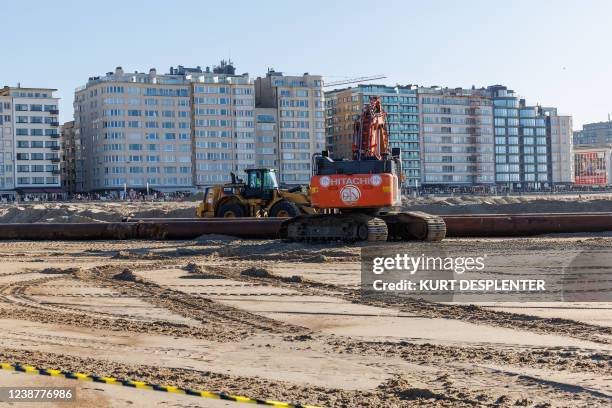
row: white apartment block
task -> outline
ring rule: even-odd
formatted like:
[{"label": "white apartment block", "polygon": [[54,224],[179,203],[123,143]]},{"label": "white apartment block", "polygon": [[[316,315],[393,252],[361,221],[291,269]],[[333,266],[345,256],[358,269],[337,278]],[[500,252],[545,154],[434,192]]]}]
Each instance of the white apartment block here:
[{"label": "white apartment block", "polygon": [[55,89],[11,87],[6,86],[0,90],[0,195],[7,196],[17,192],[23,195],[36,194],[61,193],[60,170],[59,164],[60,156],[58,109],[58,99],[53,96]]},{"label": "white apartment block", "polygon": [[[264,164],[269,167],[272,162],[271,154],[276,148],[276,162],[274,167],[278,169],[280,174],[280,181],[286,184],[308,184],[311,176],[311,163],[313,154],[325,150],[325,109],[322,76],[305,73],[301,76],[287,76],[270,69],[265,77],[259,77],[255,80],[257,113],[259,117],[257,121],[258,153],[258,163]],[[276,120],[275,125],[269,121]],[[268,120],[267,125],[263,118]]]},{"label": "white apartment block", "polygon": [[239,172],[255,165],[254,86],[247,74],[234,75],[232,66],[224,63],[212,71],[198,68],[171,68],[169,74],[158,75],[154,68],[147,73],[126,73],[120,67],[104,76],[90,78],[87,84],[75,92],[75,127],[79,130],[85,166],[83,170],[84,190],[151,189],[159,191],[189,191],[209,185],[230,180],[230,171]]},{"label": "white apartment block", "polygon": [[467,89],[418,88],[419,108],[421,115],[421,129],[423,141],[422,148],[423,165],[422,184],[447,185],[495,184],[492,102],[485,90]]}]

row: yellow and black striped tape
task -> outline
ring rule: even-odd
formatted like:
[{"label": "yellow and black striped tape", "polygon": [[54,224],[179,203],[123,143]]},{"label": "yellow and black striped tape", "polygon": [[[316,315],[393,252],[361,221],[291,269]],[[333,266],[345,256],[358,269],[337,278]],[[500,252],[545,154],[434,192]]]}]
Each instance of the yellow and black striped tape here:
[{"label": "yellow and black striped tape", "polygon": [[0,369],[40,375],[95,382],[118,385],[140,389],[150,390],[187,395],[206,398],[218,399],[243,403],[256,404],[281,408],[320,408],[312,405],[294,404],[281,402],[270,400],[263,400],[246,397],[232,395],[224,393],[194,390],[170,386],[152,384],[145,382],[119,379],[111,377],[100,377],[86,374],[69,372],[58,370],[37,368],[29,365],[21,364],[0,363]]}]

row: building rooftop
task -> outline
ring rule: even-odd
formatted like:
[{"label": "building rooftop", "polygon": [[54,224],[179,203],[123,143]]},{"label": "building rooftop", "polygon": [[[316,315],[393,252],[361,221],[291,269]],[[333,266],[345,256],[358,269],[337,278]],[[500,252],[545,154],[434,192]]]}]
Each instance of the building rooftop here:
[{"label": "building rooftop", "polygon": [[165,74],[158,74],[156,68],[151,68],[148,73],[135,71],[133,73],[125,72],[121,66],[116,67],[114,71],[109,71],[103,76],[99,76],[89,77],[86,85],[77,88],[77,92],[86,88],[86,87],[105,82],[141,83],[163,85],[186,85],[193,82],[206,83],[251,83],[248,73],[236,75],[233,63],[229,61],[222,60],[219,66],[214,66],[212,72],[208,66],[204,69],[200,66],[192,68],[179,65],[175,68],[170,66],[169,73]]},{"label": "building rooftop", "polygon": [[592,130],[603,129],[612,128],[612,121],[608,119],[608,121],[599,122],[584,124],[583,126],[583,130]]},{"label": "building rooftop", "polygon": [[[0,88],[0,96],[5,96],[14,95],[14,91],[28,93],[32,92],[36,93],[36,91],[41,92],[48,92],[52,93],[58,90],[53,88],[37,88],[21,87],[19,83],[18,86],[14,87],[9,86],[5,86],[2,88]],[[53,97],[50,94],[49,97]],[[22,95],[17,95],[20,96]]]}]

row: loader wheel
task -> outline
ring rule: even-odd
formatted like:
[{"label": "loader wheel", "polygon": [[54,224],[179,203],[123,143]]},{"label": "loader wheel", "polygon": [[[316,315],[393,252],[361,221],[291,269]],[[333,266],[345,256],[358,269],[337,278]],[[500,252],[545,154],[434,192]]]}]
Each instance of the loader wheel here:
[{"label": "loader wheel", "polygon": [[230,202],[222,205],[217,212],[217,217],[224,218],[228,218],[245,217],[245,209],[241,204],[233,202],[234,203]]},{"label": "loader wheel", "polygon": [[269,213],[269,217],[279,217],[292,218],[301,214],[299,207],[294,203],[290,201],[286,200],[282,200],[277,203],[270,209]]}]

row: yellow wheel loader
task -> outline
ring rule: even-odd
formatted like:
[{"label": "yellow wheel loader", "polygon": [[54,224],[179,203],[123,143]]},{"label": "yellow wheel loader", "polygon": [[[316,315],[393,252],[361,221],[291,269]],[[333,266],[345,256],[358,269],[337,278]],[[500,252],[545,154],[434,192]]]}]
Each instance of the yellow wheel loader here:
[{"label": "yellow wheel loader", "polygon": [[204,192],[204,199],[196,209],[196,217],[211,217],[231,218],[236,217],[293,217],[304,214],[313,214],[317,211],[311,207],[309,193],[306,187],[299,186],[292,189],[281,189],[278,184],[275,169],[258,168],[245,170],[247,177],[246,182],[236,177],[235,173],[231,173],[232,181],[227,184],[207,187]]}]

